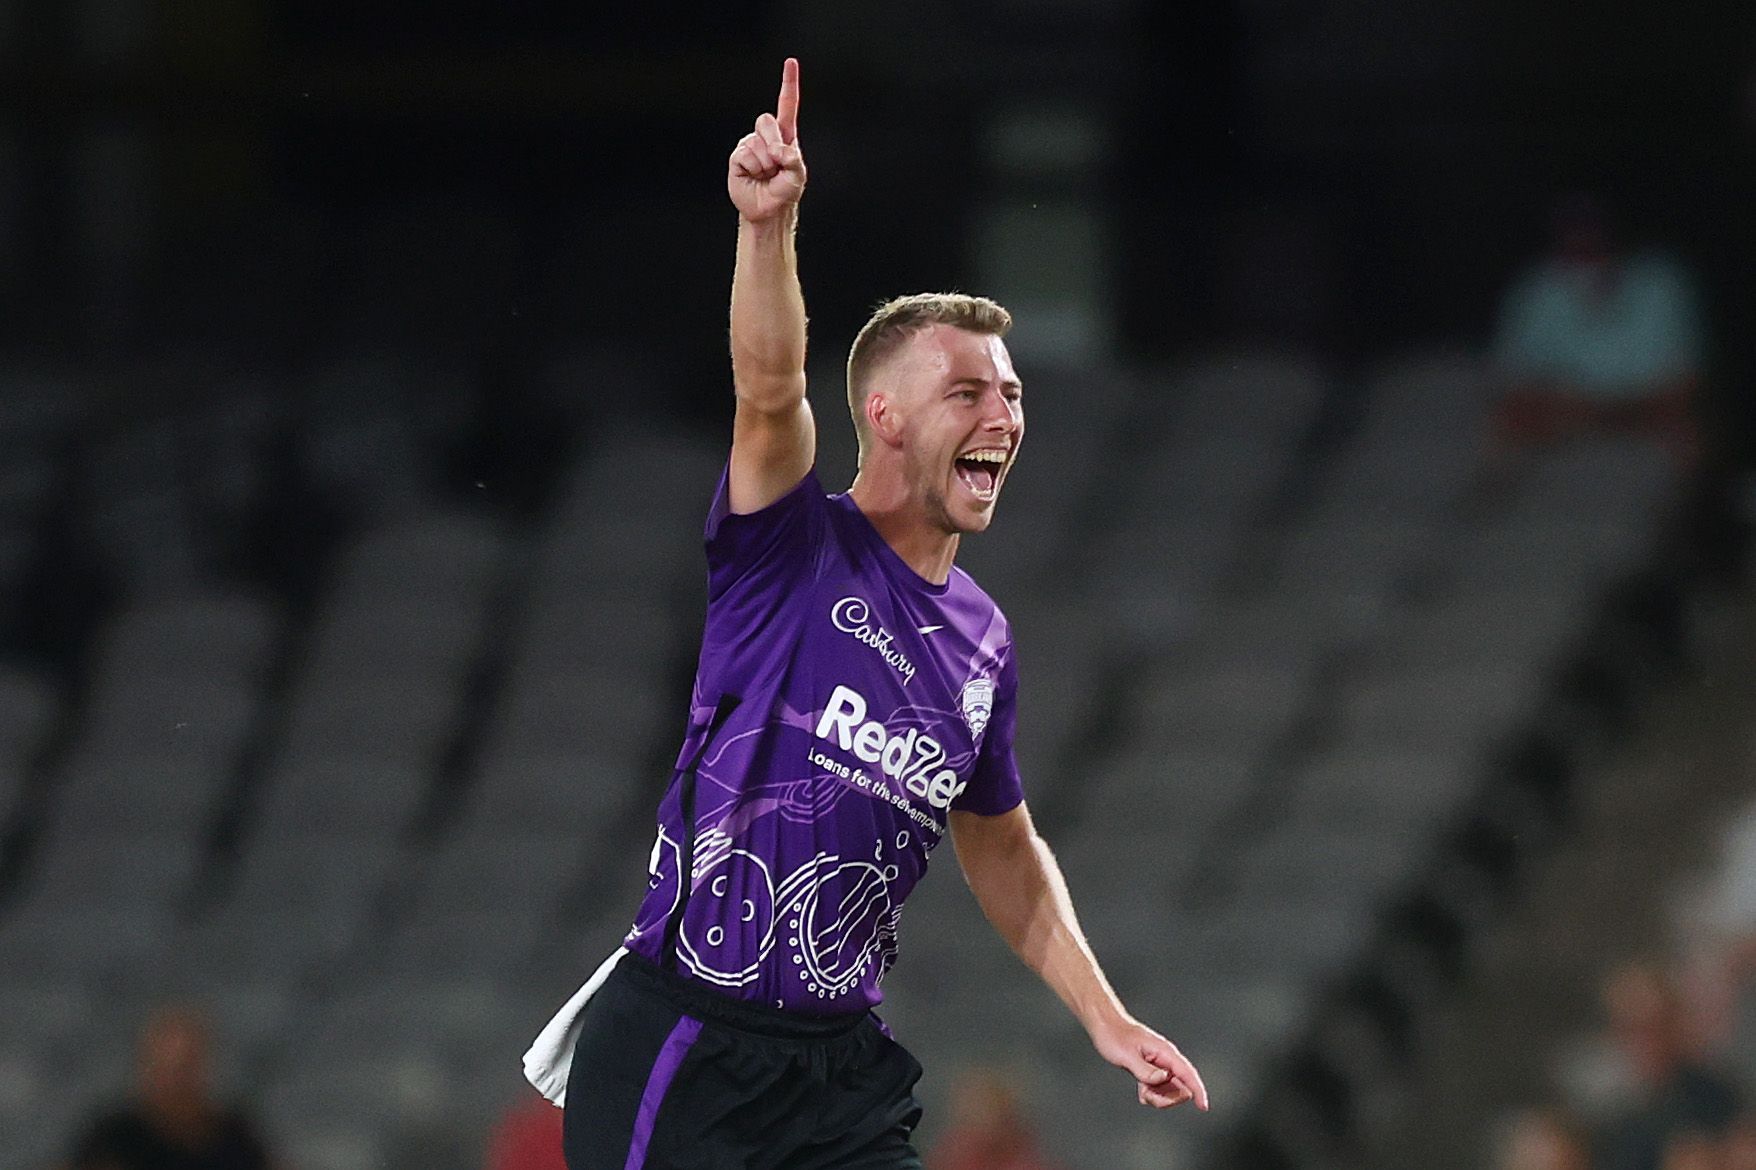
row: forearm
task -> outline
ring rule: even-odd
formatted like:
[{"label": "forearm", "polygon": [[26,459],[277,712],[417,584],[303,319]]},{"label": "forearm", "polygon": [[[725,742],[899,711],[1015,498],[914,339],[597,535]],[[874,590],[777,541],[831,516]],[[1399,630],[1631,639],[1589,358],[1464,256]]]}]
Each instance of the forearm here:
[{"label": "forearm", "polygon": [[1209,1105],[1198,1071],[1167,1038],[1132,1017],[1108,983],[1081,931],[1058,862],[1035,830],[1026,806],[1022,803],[1007,812],[989,816],[954,809],[950,817],[951,832],[966,879],[989,920],[1022,959],[1058,995],[1084,1027],[1099,1055],[1134,1076],[1141,1103],[1164,1109],[1191,1099],[1204,1111]]},{"label": "forearm", "polygon": [[764,413],[777,413],[796,406],[805,393],[806,313],[798,277],[794,234],[796,208],[755,224],[740,216],[730,315],[730,336],[735,389],[741,402]]},{"label": "forearm", "polygon": [[1081,930],[1061,869],[1047,843],[1033,831],[1001,855],[983,860],[966,874],[988,920],[1025,964],[1037,973],[1092,1035],[1127,1018],[1127,1012],[1107,980]]}]

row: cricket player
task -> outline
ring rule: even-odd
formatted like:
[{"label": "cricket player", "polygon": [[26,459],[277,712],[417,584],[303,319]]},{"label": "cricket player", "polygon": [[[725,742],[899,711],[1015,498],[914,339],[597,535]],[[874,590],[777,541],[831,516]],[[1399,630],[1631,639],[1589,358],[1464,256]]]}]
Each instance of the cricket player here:
[{"label": "cricket player", "polygon": [[912,1090],[922,1070],[873,1013],[898,950],[903,903],[948,834],[967,880],[992,925],[1080,1020],[1100,1056],[1133,1076],[1140,1102],[1158,1108],[1208,1101],[1198,1072],[1170,1041],[1128,1013],[1084,940],[1055,857],[1032,826],[1013,753],[1019,668],[1005,615],[954,561],[963,535],[987,530],[1025,434],[1022,387],[1004,342],[1011,316],[990,299],[952,294],[911,295],[883,304],[855,338],[847,365],[847,397],[859,443],[859,470],[849,490],[829,495],[814,473],[815,423],[806,392],[806,314],[796,270],[795,220],[808,175],[798,135],[799,63],[786,61],[776,112],[763,114],[729,156],[728,192],[740,216],[729,328],[736,409],[730,457],[705,523],[709,600],[688,731],[659,813],[646,897],[623,944],[552,1022],[525,1058],[531,1081],[564,1107],[564,1147],[570,1170],[919,1168],[911,1137],[921,1112]]}]

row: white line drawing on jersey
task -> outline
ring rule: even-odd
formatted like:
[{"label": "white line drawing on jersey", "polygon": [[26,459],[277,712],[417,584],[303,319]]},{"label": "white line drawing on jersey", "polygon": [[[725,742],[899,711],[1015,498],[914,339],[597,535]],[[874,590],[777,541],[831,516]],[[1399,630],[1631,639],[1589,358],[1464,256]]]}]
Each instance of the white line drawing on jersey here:
[{"label": "white line drawing on jersey", "polygon": [[752,822],[773,811],[790,821],[807,825],[828,814],[850,790],[846,784],[824,773],[755,788],[742,796],[735,794],[699,814],[698,823],[711,823],[711,827],[701,830],[697,843],[697,867],[716,842],[737,838]]},{"label": "white line drawing on jersey", "polygon": [[[699,978],[726,987],[740,987],[754,980],[773,946],[775,915],[775,888],[768,867],[758,856],[744,849],[734,849],[704,871],[698,868],[685,921],[678,933],[678,957]],[[743,965],[733,970],[730,960],[743,961]],[[701,913],[706,921],[694,917]]]},{"label": "white line drawing on jersey", "polygon": [[921,636],[929,635],[944,628],[944,624],[936,624],[918,627],[917,631]]},{"label": "white line drawing on jersey", "polygon": [[795,896],[784,898],[780,917],[804,993],[823,999],[839,998],[854,991],[888,939],[893,953],[899,909],[891,893],[891,883],[900,873],[896,866],[881,867],[866,861],[842,861],[833,855],[821,855],[790,877],[788,884]]},{"label": "white line drawing on jersey", "polygon": [[[733,849],[698,870],[689,912],[678,936],[678,958],[696,977],[730,989],[753,983],[774,947],[776,926],[784,921],[793,964],[805,995],[832,1000],[854,992],[876,960],[880,980],[895,960],[901,911],[891,889],[900,872],[897,866],[844,860],[824,852],[797,868],[776,888],[766,864],[747,850]],[[653,852],[652,890],[672,883],[673,895],[662,914],[652,905],[628,937],[659,927],[675,908],[676,847],[662,831]]]},{"label": "white line drawing on jersey", "polygon": [[[679,900],[681,885],[676,879],[680,866],[679,849],[660,824],[649,859],[648,874],[648,893],[639,913],[626,938],[630,940],[663,924],[675,910]],[[653,899],[652,895],[668,882],[671,887],[669,898]],[[669,864],[665,865],[665,856],[668,850]]]},{"label": "white line drawing on jersey", "polygon": [[[766,862],[740,845],[755,822],[772,813],[794,823],[813,823],[828,814],[853,788],[845,779],[820,772],[739,793],[702,766],[696,770],[703,800],[695,846],[691,903],[678,937],[678,960],[699,978],[731,989],[755,982],[781,939],[790,961],[779,965],[800,983],[789,994],[829,1001],[857,992],[868,972],[881,982],[896,958],[901,910],[893,885],[900,875],[897,865],[883,865],[887,839],[876,840],[873,861],[843,859],[839,854],[820,852],[776,884]],[[648,896],[629,940],[661,928],[679,903],[679,848],[661,824],[649,863]],[[886,720],[921,731],[967,726],[964,712],[930,705],[903,703]],[[717,742],[710,758],[718,764],[731,744],[782,726],[809,732],[812,714],[783,711],[776,721]],[[933,764],[964,770],[977,753],[942,744]],[[895,848],[906,851],[913,839],[905,828],[894,839]]]}]

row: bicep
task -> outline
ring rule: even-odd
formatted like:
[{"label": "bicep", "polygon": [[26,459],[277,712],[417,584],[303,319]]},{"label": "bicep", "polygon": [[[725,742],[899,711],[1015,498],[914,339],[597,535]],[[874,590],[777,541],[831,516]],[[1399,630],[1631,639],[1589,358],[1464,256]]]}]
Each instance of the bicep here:
[{"label": "bicep", "polygon": [[815,430],[813,414],[801,386],[798,401],[780,411],[763,411],[740,400],[735,415],[727,484],[729,508],[734,514],[750,514],[773,504],[799,483],[812,466],[815,458]]}]

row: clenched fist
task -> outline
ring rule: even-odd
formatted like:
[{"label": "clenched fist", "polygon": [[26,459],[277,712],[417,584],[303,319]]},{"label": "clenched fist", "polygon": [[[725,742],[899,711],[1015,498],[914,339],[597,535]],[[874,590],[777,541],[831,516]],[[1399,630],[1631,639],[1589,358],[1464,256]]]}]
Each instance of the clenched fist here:
[{"label": "clenched fist", "polygon": [[786,59],[776,112],[762,114],[756,121],[754,131],[742,138],[730,155],[727,182],[729,195],[743,218],[753,223],[772,219],[799,203],[806,183],[806,168],[796,139],[799,98],[799,65],[795,58]]}]

